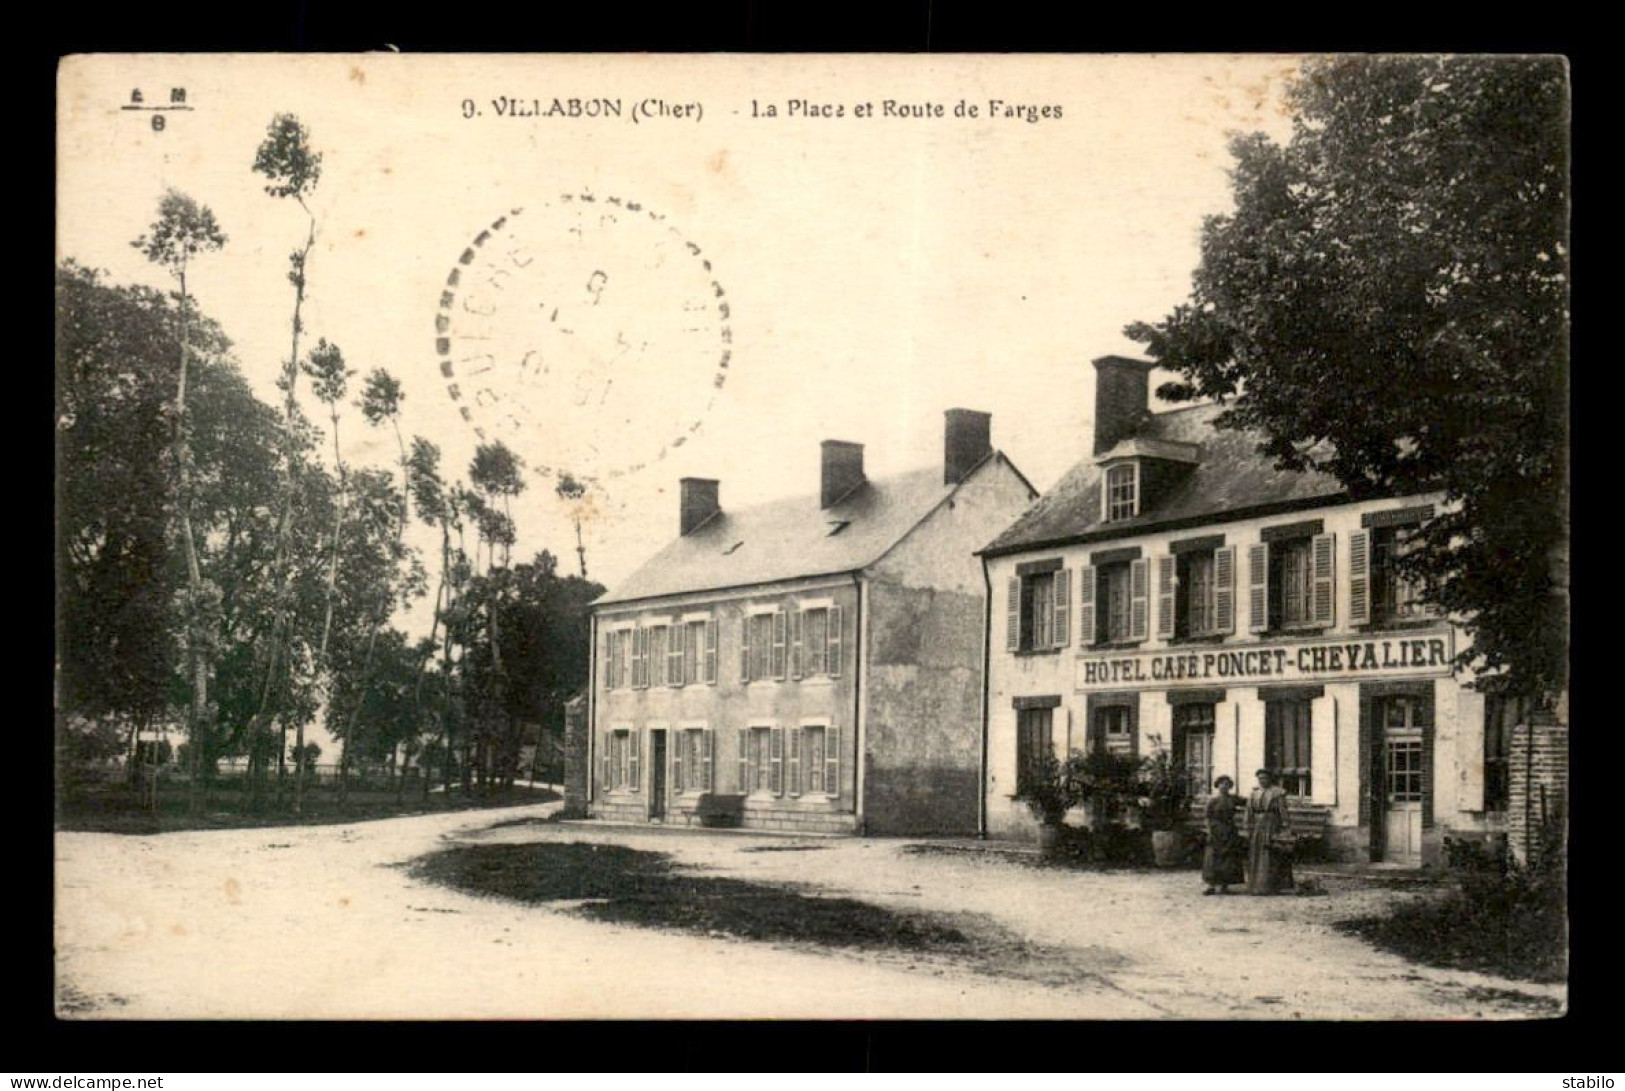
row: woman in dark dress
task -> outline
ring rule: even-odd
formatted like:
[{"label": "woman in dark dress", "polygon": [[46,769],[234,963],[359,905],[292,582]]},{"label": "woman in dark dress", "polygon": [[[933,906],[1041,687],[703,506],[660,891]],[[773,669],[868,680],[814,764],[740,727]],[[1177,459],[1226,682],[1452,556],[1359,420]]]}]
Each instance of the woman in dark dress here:
[{"label": "woman in dark dress", "polygon": [[1291,854],[1282,844],[1290,836],[1290,819],[1286,791],[1275,783],[1269,770],[1261,769],[1257,773],[1258,787],[1252,792],[1247,811],[1251,832],[1247,864],[1247,886],[1249,894],[1273,894],[1291,891],[1294,885]]},{"label": "woman in dark dress", "polygon": [[1228,894],[1228,885],[1244,883],[1243,869],[1246,847],[1237,825],[1241,804],[1232,793],[1234,782],[1229,776],[1220,776],[1214,783],[1217,794],[1210,799],[1206,808],[1206,847],[1204,852],[1202,872],[1206,888],[1203,895]]}]

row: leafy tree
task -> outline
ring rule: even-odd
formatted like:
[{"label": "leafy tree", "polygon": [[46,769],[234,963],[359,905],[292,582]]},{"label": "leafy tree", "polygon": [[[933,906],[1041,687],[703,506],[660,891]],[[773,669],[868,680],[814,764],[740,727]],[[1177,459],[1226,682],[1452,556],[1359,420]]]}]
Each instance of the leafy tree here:
[{"label": "leafy tree", "polygon": [[582,533],[584,511],[587,507],[585,500],[589,489],[585,483],[566,472],[561,475],[555,487],[555,495],[569,506],[576,537],[580,576],[583,580],[587,578],[586,553]]},{"label": "leafy tree", "polygon": [[1159,390],[1167,398],[1212,397],[1227,403],[1218,425],[1260,433],[1260,451],[1288,470],[1315,469],[1333,474],[1357,497],[1438,492],[1446,499],[1402,565],[1422,586],[1425,599],[1462,618],[1473,646],[1462,654],[1511,690],[1554,695],[1566,685],[1567,575],[1567,78],[1561,59],[1397,56],[1311,59],[1289,92],[1295,129],[1285,146],[1257,134],[1233,140],[1235,212],[1207,220],[1191,297],[1159,322],[1129,325],[1127,334],[1182,379]]},{"label": "leafy tree", "polygon": [[[178,377],[173,413],[173,464],[178,478],[176,507],[187,572],[187,584],[184,600],[184,640],[192,667],[193,687],[186,728],[189,738],[211,721],[208,698],[209,663],[218,607],[218,589],[203,582],[192,523],[192,458],[188,439],[187,386],[192,352],[189,317],[192,304],[187,278],[191,263],[203,254],[221,249],[226,240],[210,209],[172,188],[161,198],[158,217],[147,233],[132,243],[148,260],[163,267],[177,281],[180,316]],[[198,809],[198,777],[191,777],[191,810]],[[192,747],[194,757],[200,748]]]},{"label": "leafy tree", "polygon": [[[344,523],[347,481],[347,469],[340,442],[340,407],[348,388],[348,380],[355,372],[346,366],[340,347],[321,338],[300,367],[311,379],[313,391],[319,401],[329,408],[334,462],[339,485],[333,520],[330,558],[325,595],[325,612],[317,658],[318,670],[326,675],[331,686],[332,671],[329,652],[339,560]],[[302,812],[302,777],[295,780],[295,813]],[[304,743],[302,720],[296,733],[296,750],[302,752]],[[330,702],[327,710],[330,724],[336,721]],[[341,753],[341,785],[346,752]]]},{"label": "leafy tree", "polygon": [[[171,623],[175,594],[183,585],[169,564],[172,434],[166,417],[177,379],[180,315],[170,296],[148,288],[110,286],[99,273],[69,260],[57,268],[55,404],[58,644],[57,708],[61,717],[120,718],[143,726],[164,716],[170,696],[177,645]],[[211,323],[194,321],[192,338],[210,354],[227,352],[226,340]]]},{"label": "leafy tree", "polygon": [[[308,260],[315,245],[316,219],[306,202],[320,180],[321,155],[311,150],[308,129],[292,114],[276,114],[257,152],[252,169],[266,178],[265,193],[279,199],[292,198],[306,215],[308,225],[304,245],[290,253],[288,278],[295,292],[291,324],[291,348],[279,384],[284,394],[284,420],[290,433],[295,429],[299,416],[297,397],[303,305],[306,296]],[[271,581],[278,594],[278,613],[270,634],[259,714],[263,716],[271,711],[270,699],[278,684],[287,620],[288,540],[294,490],[292,453],[285,460],[277,538],[277,553]],[[280,791],[286,747],[286,719],[279,716],[281,741],[278,754]]]}]

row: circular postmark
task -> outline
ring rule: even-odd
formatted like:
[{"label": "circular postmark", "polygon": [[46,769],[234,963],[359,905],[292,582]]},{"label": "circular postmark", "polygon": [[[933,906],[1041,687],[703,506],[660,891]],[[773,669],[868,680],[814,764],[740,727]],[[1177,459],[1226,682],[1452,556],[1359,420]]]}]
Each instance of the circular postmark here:
[{"label": "circular postmark", "polygon": [[510,210],[477,233],[450,271],[437,310],[435,348],[440,375],[461,416],[485,443],[499,439],[523,454],[535,472],[595,484],[634,473],[690,440],[726,382],[731,356],[730,306],[707,256],[662,215],[634,200],[569,192],[549,201]]}]

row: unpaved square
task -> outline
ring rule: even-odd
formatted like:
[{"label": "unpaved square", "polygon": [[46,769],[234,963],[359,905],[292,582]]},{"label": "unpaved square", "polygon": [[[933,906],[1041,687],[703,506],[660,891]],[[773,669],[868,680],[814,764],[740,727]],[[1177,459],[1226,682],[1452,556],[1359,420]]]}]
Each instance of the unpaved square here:
[{"label": "unpaved square", "polygon": [[[1034,868],[1001,854],[932,850],[902,839],[808,838],[529,822],[557,809],[546,805],[319,827],[195,832],[143,837],[68,832],[57,835],[57,929],[60,1011],[68,1018],[1010,1018],[1384,1019],[1524,1018],[1561,1013],[1565,989],[1415,965],[1334,930],[1331,922],[1416,894],[1335,883],[1320,897],[1205,897],[1193,872],[1085,872]],[[531,905],[465,893],[415,879],[407,865],[427,853],[458,844],[521,844],[539,841],[606,843],[670,855],[688,873],[774,885],[930,916],[979,937],[975,953],[831,948],[593,922],[564,902]]]}]

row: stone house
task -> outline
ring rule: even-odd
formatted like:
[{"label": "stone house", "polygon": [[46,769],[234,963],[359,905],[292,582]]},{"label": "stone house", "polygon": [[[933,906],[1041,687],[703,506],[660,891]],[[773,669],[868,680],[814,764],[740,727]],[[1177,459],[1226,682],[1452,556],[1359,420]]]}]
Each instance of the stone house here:
[{"label": "stone house", "polygon": [[1392,565],[1411,532],[1441,501],[1436,495],[1355,499],[1330,475],[1277,471],[1248,434],[1215,428],[1216,404],[1150,412],[1148,362],[1109,355],[1097,360],[1093,452],[981,552],[996,599],[990,622],[985,830],[992,836],[1032,837],[1035,823],[1017,796],[1043,752],[1102,750],[1142,756],[1162,745],[1184,764],[1198,799],[1225,773],[1245,796],[1259,767],[1271,768],[1294,800],[1294,824],[1320,832],[1333,858],[1415,865],[1441,862],[1444,838],[1485,839],[1518,824],[1533,745],[1548,770],[1552,733],[1531,735],[1523,703],[1478,691],[1451,663],[1465,640],[1458,626],[1426,609]]},{"label": "stone house", "polygon": [[1007,457],[992,448],[989,414],[956,408],[946,412],[942,464],[873,481],[864,472],[862,445],[829,439],[822,444],[817,492],[736,511],[722,505],[717,480],[682,479],[678,536],[593,607],[593,655],[587,738],[589,812],[600,819],[690,825],[722,797],[741,809],[745,827],[852,833],[971,833],[978,824],[987,591],[976,549],[1026,510],[1037,493]]}]

